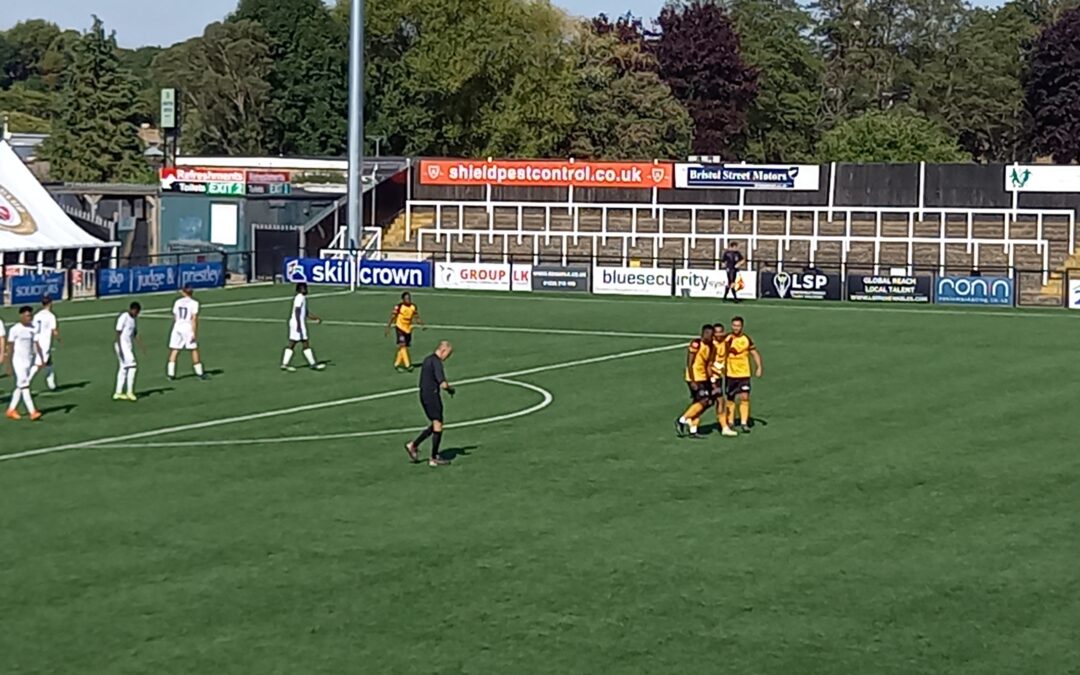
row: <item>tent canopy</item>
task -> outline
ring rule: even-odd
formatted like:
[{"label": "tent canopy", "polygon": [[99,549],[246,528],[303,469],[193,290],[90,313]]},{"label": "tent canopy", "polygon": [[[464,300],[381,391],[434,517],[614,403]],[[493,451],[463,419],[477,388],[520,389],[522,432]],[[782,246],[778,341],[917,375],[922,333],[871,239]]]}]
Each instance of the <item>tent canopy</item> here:
[{"label": "tent canopy", "polygon": [[55,250],[113,246],[114,245],[93,237],[73,222],[31,172],[7,142],[0,140],[0,252],[13,252],[31,250]]}]

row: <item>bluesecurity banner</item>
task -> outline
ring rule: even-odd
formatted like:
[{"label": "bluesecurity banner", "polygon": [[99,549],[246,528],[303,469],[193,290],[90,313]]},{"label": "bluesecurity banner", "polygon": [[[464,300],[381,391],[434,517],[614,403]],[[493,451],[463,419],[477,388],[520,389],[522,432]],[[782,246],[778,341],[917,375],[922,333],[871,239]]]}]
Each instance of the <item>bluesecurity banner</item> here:
[{"label": "bluesecurity banner", "polygon": [[1011,279],[1004,277],[944,276],[937,279],[935,291],[935,302],[941,304],[1013,305],[1014,301],[1014,285]]},{"label": "bluesecurity banner", "polygon": [[352,285],[354,276],[355,263],[348,259],[332,259],[288,257],[284,261],[283,277],[286,282],[337,285]]},{"label": "bluesecurity banner", "polygon": [[204,263],[184,263],[179,265],[180,287],[189,286],[193,288],[216,288],[224,286],[225,280],[225,272],[223,262],[206,262]]},{"label": "bluesecurity banner", "polygon": [[432,264],[426,261],[416,262],[380,261],[362,260],[360,265],[358,281],[359,285],[383,287],[429,287],[433,285],[433,275]]},{"label": "bluesecurity banner", "polygon": [[33,273],[16,276],[11,278],[11,296],[13,305],[21,305],[39,303],[44,295],[48,295],[53,299],[58,301],[63,298],[66,276],[64,272],[47,272],[40,274]]}]

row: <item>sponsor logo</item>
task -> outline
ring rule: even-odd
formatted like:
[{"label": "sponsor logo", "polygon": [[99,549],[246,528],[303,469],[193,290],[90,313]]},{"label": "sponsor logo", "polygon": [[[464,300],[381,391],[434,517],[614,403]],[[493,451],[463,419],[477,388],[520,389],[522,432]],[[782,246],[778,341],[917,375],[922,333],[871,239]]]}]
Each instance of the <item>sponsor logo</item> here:
[{"label": "sponsor logo", "polygon": [[533,291],[584,292],[589,292],[590,267],[566,267],[554,265],[542,265],[533,267],[532,274]]},{"label": "sponsor logo", "polygon": [[815,165],[758,165],[736,164],[677,164],[675,168],[675,188],[686,188],[757,189],[814,191],[819,189],[820,179],[820,168]]},{"label": "sponsor logo", "polygon": [[348,259],[287,258],[284,263],[284,274],[285,280],[291,283],[309,283],[335,285],[349,285],[353,279],[355,265]]},{"label": "sponsor logo", "polygon": [[359,270],[358,282],[360,285],[373,286],[418,287],[431,287],[431,264],[427,262],[392,262],[362,261]]},{"label": "sponsor logo", "polygon": [[995,305],[1011,305],[1013,301],[1013,284],[1010,279],[998,277],[939,277],[936,284],[936,302],[943,304],[972,304]]},{"label": "sponsor logo", "polygon": [[502,160],[480,161],[458,160],[426,160],[421,160],[420,183],[430,185],[488,185],[566,187],[671,188],[673,165],[669,163],[568,161],[558,160]]},{"label": "sponsor logo", "polygon": [[468,290],[499,290],[532,291],[532,265],[519,265],[480,263],[438,263],[436,267],[436,286],[442,288]]},{"label": "sponsor logo", "polygon": [[1010,172],[1010,183],[1013,188],[1018,189],[1023,189],[1031,178],[1031,172],[1028,168],[1021,169],[1015,166]]},{"label": "sponsor logo", "polygon": [[1068,307],[1071,309],[1080,310],[1080,279],[1074,279],[1069,281],[1068,298]]},{"label": "sponsor logo", "polygon": [[931,278],[927,276],[915,276],[917,277],[848,274],[848,298],[853,301],[872,302],[924,303],[930,302],[931,288]]},{"label": "sponsor logo", "polygon": [[62,297],[65,285],[65,272],[50,272],[41,274],[32,273],[13,277],[10,283],[12,304],[22,304],[38,302],[46,294],[59,301]]},{"label": "sponsor logo", "polygon": [[180,286],[190,286],[194,288],[211,288],[223,286],[225,274],[222,263],[191,263],[179,265],[180,279]]},{"label": "sponsor logo", "polygon": [[30,235],[36,232],[38,228],[35,220],[29,211],[11,191],[0,185],[0,232],[6,232],[17,235]]},{"label": "sponsor logo", "polygon": [[155,266],[153,267],[140,267],[131,269],[133,293],[154,292],[179,289],[176,267],[170,266]]},{"label": "sponsor logo", "polygon": [[816,272],[804,272],[798,273],[776,272],[777,273],[762,273],[762,282],[764,286],[761,293],[766,297],[772,297],[780,299],[818,300],[831,299],[841,299],[840,276]]}]

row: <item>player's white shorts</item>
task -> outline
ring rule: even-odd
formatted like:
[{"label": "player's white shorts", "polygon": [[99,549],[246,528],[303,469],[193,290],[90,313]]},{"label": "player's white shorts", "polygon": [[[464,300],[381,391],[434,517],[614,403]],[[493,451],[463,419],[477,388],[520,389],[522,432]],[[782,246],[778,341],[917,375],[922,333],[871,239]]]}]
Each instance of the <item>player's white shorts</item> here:
[{"label": "player's white shorts", "polygon": [[35,355],[36,364],[40,367],[47,365],[51,362],[51,344],[37,343],[41,353],[40,356]]},{"label": "player's white shorts", "polygon": [[119,345],[114,344],[114,348],[120,367],[125,368],[133,368],[137,367],[133,346],[126,346],[122,350]]},{"label": "player's white shorts", "polygon": [[33,362],[19,359],[13,359],[12,366],[16,388],[28,388],[30,385],[30,379]]},{"label": "player's white shorts", "polygon": [[289,340],[295,342],[307,341],[309,339],[307,327],[305,326],[297,326],[295,322],[289,322]]},{"label": "player's white shorts", "polygon": [[193,350],[197,349],[197,343],[193,331],[185,329],[175,329],[170,333],[169,350]]}]

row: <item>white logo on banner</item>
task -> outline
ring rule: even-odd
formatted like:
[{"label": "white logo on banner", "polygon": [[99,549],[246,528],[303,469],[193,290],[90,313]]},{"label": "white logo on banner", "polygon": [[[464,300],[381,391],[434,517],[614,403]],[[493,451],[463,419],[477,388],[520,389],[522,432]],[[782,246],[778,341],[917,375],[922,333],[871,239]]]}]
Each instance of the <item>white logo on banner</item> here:
[{"label": "white logo on banner", "polygon": [[791,286],[791,276],[783,272],[778,272],[774,277],[773,283],[779,298],[786,298]]}]

